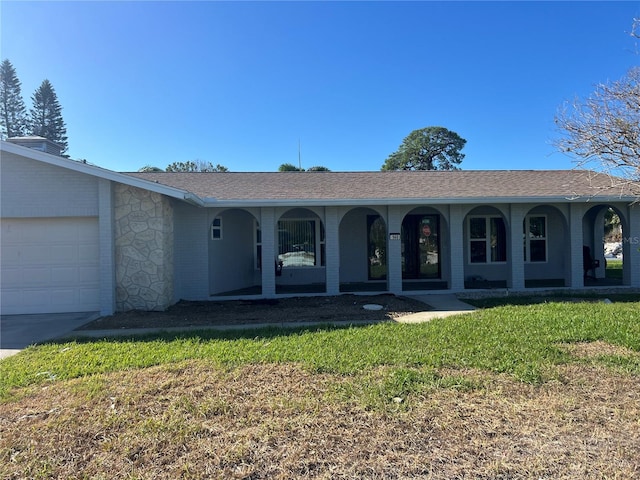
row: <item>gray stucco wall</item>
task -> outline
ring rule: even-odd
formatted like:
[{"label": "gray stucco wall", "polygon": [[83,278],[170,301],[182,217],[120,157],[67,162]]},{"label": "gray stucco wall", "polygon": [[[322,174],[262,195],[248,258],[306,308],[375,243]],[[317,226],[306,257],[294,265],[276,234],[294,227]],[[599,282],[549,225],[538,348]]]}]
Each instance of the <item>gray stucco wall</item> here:
[{"label": "gray stucco wall", "polygon": [[98,216],[98,179],[92,176],[57,167],[3,152],[0,164],[0,205],[1,217],[45,217]]},{"label": "gray stucco wall", "polygon": [[251,213],[238,209],[224,211],[218,215],[222,220],[222,238],[218,240],[211,239],[210,226],[216,216],[215,211],[209,213],[209,229],[202,233],[208,237],[209,249],[209,287],[211,295],[253,286],[256,278],[255,271],[254,239],[255,219]]},{"label": "gray stucco wall", "polygon": [[182,202],[174,202],[174,236],[175,242],[174,251],[175,255],[174,274],[174,302],[181,300],[207,300],[209,296],[209,269],[208,260],[209,230],[208,211]]},{"label": "gray stucco wall", "polygon": [[367,215],[374,215],[375,211],[363,209],[354,209],[346,214],[342,219],[340,226],[340,282],[367,282],[368,276]]}]

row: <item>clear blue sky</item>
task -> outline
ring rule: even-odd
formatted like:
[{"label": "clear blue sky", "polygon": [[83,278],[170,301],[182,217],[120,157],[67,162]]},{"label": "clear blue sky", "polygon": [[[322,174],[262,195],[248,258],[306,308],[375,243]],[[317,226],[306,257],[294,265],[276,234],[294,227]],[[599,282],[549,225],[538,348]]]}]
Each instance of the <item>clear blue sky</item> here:
[{"label": "clear blue sky", "polygon": [[10,59],[21,81],[24,100],[29,109],[32,94],[45,77],[52,82],[62,106],[69,139],[69,155],[116,171],[134,171],[148,163],[163,168],[173,161],[200,160],[223,164],[233,171],[275,171],[282,162],[297,164],[299,140],[303,167],[323,165],[335,171],[377,170],[411,130],[434,125],[447,127],[467,139],[463,169],[509,169],[572,168],[573,164],[549,143],[556,136],[553,118],[562,102],[591,93],[596,83],[619,78],[640,59],[629,33],[633,18],[640,16],[640,2],[188,2],[1,2],[1,57]]}]

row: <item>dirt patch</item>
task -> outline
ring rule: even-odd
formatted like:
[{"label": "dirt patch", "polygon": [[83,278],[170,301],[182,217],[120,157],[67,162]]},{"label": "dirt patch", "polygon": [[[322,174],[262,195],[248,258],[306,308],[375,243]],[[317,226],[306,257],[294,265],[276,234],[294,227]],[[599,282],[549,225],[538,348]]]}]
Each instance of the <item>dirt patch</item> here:
[{"label": "dirt patch", "polygon": [[596,341],[592,342],[581,342],[561,345],[562,348],[570,354],[577,357],[590,359],[602,356],[614,356],[634,358],[640,357],[640,353],[634,351],[623,346],[615,345],[602,341]]},{"label": "dirt patch", "polygon": [[[267,323],[271,324],[305,322],[372,321],[392,320],[413,313],[431,310],[430,306],[415,299],[387,294],[369,296],[349,295],[314,297],[303,297],[263,300],[246,300],[213,302],[192,302],[182,301],[162,312],[129,311],[98,319],[82,327],[87,330],[104,329],[143,328],[153,327],[158,328]],[[372,304],[381,306],[381,310],[368,310],[362,307]]]}]

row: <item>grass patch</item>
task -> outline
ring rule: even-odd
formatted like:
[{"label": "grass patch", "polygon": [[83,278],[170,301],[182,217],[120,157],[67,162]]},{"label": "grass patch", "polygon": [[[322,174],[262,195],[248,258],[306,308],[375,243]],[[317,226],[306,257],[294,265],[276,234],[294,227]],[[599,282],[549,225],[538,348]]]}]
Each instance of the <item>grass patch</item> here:
[{"label": "grass patch", "polygon": [[[551,303],[520,306],[505,306],[482,310],[470,315],[442,319],[415,325],[389,323],[349,328],[327,327],[217,332],[207,331],[97,340],[80,340],[63,343],[50,343],[28,348],[20,354],[1,361],[0,398],[7,398],[15,388],[116,371],[141,368],[193,359],[206,359],[218,365],[236,366],[259,363],[298,363],[316,372],[351,374],[382,366],[431,368],[477,369],[500,373],[507,373],[522,381],[538,383],[554,377],[554,366],[567,362],[567,356],[556,344],[599,340],[636,350],[640,349],[640,303]],[[637,365],[630,370],[637,373]]]},{"label": "grass patch", "polygon": [[0,478],[135,478],[139,479],[208,478],[466,478],[472,471],[474,478],[634,478],[640,470],[637,448],[640,435],[640,303],[563,303],[496,307],[422,324],[381,324],[352,328],[274,329],[228,332],[201,331],[196,333],[53,343],[33,347],[0,362]]}]

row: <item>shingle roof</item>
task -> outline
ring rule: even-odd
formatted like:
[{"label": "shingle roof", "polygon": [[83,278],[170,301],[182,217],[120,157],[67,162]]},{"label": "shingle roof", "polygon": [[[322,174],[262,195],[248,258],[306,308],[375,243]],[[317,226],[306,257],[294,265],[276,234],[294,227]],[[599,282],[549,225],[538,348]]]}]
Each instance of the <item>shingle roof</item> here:
[{"label": "shingle roof", "polygon": [[454,171],[314,172],[271,172],[175,173],[135,172],[127,175],[191,192],[204,200],[226,202],[326,201],[332,203],[343,201],[380,201],[384,202],[417,199],[432,200],[442,202],[447,200],[460,201],[465,200],[478,201],[485,199],[492,201],[535,198],[566,199],[598,196],[632,198],[629,190],[613,189],[610,177],[592,172],[577,170],[496,170],[479,171]]}]

